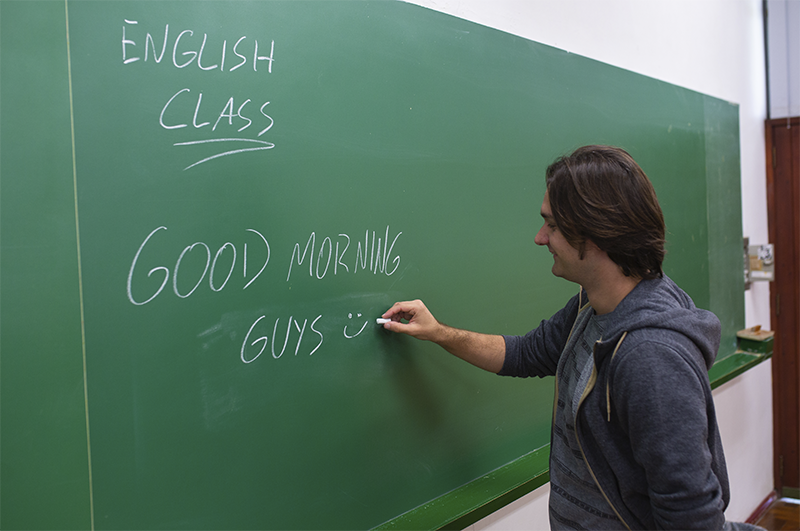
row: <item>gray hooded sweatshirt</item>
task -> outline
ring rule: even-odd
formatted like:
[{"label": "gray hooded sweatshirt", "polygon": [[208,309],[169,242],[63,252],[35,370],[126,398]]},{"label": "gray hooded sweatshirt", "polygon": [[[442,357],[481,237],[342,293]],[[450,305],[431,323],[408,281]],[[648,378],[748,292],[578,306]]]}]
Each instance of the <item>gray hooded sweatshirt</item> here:
[{"label": "gray hooded sweatshirt", "polygon": [[556,397],[551,445],[551,524],[553,528],[624,529],[722,529],[729,496],[727,473],[707,372],[716,357],[720,339],[720,323],[712,312],[696,308],[690,297],[666,276],[658,279],[641,281],[611,313],[597,317],[584,292],[572,298],[563,309],[525,336],[506,336],[506,358],[500,375],[524,377],[556,375]]}]

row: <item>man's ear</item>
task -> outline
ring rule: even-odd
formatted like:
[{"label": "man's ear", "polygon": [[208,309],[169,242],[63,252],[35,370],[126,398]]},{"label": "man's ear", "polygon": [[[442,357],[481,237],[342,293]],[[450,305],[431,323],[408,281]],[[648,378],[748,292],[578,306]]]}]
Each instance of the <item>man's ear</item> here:
[{"label": "man's ear", "polygon": [[578,249],[580,252],[579,257],[582,261],[589,253],[593,254],[600,253],[607,255],[607,253],[599,248],[592,240],[586,239],[582,243]]},{"label": "man's ear", "polygon": [[576,250],[578,251],[580,260],[583,260],[585,254],[586,248],[586,244],[589,240],[586,240],[575,242],[568,240],[567,239],[567,243]]},{"label": "man's ear", "polygon": [[595,251],[600,251],[602,252],[600,248],[591,240],[590,239],[586,239],[585,241],[584,239],[584,245],[586,249],[591,249]]}]

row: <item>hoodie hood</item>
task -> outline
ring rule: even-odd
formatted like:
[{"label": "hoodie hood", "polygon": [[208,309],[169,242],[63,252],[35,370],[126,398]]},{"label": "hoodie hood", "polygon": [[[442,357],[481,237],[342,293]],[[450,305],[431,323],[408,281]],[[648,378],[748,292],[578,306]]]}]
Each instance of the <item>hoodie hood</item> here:
[{"label": "hoodie hood", "polygon": [[641,281],[612,312],[601,317],[607,325],[601,345],[604,350],[616,346],[623,334],[646,328],[677,332],[685,336],[697,346],[703,358],[707,370],[711,368],[717,355],[720,342],[720,322],[712,312],[696,307],[690,297],[666,275],[661,278]]}]

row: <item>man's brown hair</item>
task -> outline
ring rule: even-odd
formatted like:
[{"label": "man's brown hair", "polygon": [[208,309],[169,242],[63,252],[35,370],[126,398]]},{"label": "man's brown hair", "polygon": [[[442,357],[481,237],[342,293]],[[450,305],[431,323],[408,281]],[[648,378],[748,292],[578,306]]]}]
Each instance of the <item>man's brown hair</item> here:
[{"label": "man's brown hair", "polygon": [[607,146],[586,146],[578,149],[570,155],[559,158],[547,168],[546,179],[550,205],[555,222],[567,241],[584,256],[585,244],[588,239],[608,255],[622,270],[626,276],[650,279],[663,276],[662,265],[665,254],[665,227],[663,215],[652,184],[640,167],[627,152],[619,148]]}]

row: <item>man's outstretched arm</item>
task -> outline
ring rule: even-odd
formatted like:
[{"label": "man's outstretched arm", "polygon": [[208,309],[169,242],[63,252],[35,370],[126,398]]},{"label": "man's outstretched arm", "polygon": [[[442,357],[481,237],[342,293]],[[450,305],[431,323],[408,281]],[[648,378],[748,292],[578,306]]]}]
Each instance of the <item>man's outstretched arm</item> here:
[{"label": "man's outstretched arm", "polygon": [[505,357],[505,341],[502,336],[485,334],[454,328],[438,322],[421,300],[396,302],[382,317],[392,321],[383,325],[385,329],[398,333],[406,334],[421,340],[434,342],[452,354],[478,367],[493,373],[498,373],[502,369]]}]

